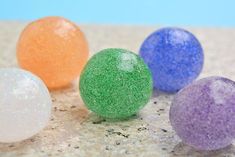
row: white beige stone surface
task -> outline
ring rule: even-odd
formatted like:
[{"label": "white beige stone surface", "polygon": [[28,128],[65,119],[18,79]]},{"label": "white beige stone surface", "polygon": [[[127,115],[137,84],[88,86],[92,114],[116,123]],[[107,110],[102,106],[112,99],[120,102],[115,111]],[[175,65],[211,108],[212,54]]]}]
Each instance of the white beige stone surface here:
[{"label": "white beige stone surface", "polygon": [[[16,156],[25,157],[45,157],[49,156],[58,157],[90,157],[94,156],[109,157],[131,156],[148,157],[186,157],[190,156],[195,157],[220,157],[224,156],[229,157],[235,156],[235,146],[230,146],[224,149],[216,151],[206,152],[197,151],[190,147],[183,144],[172,129],[169,122],[168,113],[170,105],[173,95],[170,95],[155,91],[151,100],[147,105],[137,116],[125,121],[106,121],[89,112],[84,106],[79,96],[76,80],[75,83],[66,89],[50,92],[53,99],[53,113],[50,123],[48,127],[32,138],[23,142],[10,144],[0,144],[0,157],[12,157]],[[206,76],[219,75],[235,80],[235,29],[229,28],[189,28],[189,30],[195,34],[202,43],[205,53],[205,63],[201,78]],[[104,48],[114,47],[125,48],[137,52],[141,43],[147,35],[159,27],[131,26],[108,26],[82,25],[81,27],[87,37],[90,47],[90,56],[96,52]],[[16,67],[15,49],[18,36],[22,30],[26,23],[16,22],[0,22],[0,67]],[[4,93],[4,88],[0,90]]]}]

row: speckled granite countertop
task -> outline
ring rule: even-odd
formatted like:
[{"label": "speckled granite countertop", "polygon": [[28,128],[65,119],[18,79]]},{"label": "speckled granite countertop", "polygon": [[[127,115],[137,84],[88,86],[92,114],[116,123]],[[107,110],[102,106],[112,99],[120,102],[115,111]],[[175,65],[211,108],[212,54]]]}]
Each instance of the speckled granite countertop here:
[{"label": "speckled granite countertop", "polygon": [[[0,144],[0,157],[12,157],[16,156],[25,157],[45,157],[49,156],[58,157],[90,157],[94,156],[109,157],[131,156],[150,157],[172,157],[176,156],[183,157],[189,156],[202,157],[206,156],[217,157],[223,156],[230,157],[235,156],[235,146],[230,146],[222,150],[207,152],[203,152],[197,151],[181,143],[179,138],[175,134],[170,125],[168,117],[168,112],[173,95],[169,95],[155,91],[150,102],[146,106],[139,114],[126,121],[106,121],[89,112],[84,106],[79,96],[77,82],[76,80],[69,88],[58,91],[51,91],[53,102],[53,114],[49,125],[42,132],[30,139],[20,143],[8,144]],[[235,29],[198,28],[188,29],[193,32],[202,43],[205,53],[205,65],[202,73],[200,77],[215,75],[222,75],[235,80],[235,42]],[[81,27],[87,37],[90,47],[90,56],[96,52],[104,48],[114,47],[125,48],[137,52],[141,43],[147,35],[158,27],[146,27],[140,26],[136,27],[126,26],[104,26],[86,25]],[[20,32],[24,27],[26,23],[14,22],[0,22],[0,67],[16,67],[15,46]]]}]

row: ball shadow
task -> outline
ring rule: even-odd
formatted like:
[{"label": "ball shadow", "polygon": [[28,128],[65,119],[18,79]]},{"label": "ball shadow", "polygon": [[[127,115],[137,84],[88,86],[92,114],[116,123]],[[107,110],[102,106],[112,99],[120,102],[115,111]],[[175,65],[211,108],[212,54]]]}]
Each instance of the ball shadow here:
[{"label": "ball shadow", "polygon": [[187,145],[182,142],[181,142],[176,145],[171,153],[170,157],[180,156],[181,157],[195,156],[198,157],[216,157],[227,156],[234,155],[235,151],[235,147],[232,144],[224,148],[216,150],[211,151],[197,150],[192,147]]},{"label": "ball shadow", "polygon": [[155,98],[161,96],[174,96],[177,92],[170,93],[158,90],[158,89],[155,88],[153,89],[152,98]]},{"label": "ball shadow", "polygon": [[108,118],[100,116],[93,112],[91,112],[88,117],[87,117],[90,122],[91,120],[93,124],[101,124],[103,122],[110,123],[114,123],[112,124],[116,123],[125,122],[129,122],[137,119],[141,117],[137,114],[131,116],[126,118],[120,118],[116,119]]}]

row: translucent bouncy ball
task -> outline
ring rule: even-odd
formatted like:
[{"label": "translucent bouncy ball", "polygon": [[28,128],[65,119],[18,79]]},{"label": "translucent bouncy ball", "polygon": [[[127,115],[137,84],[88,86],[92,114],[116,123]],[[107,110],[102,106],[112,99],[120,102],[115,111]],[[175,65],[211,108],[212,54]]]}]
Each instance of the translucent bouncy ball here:
[{"label": "translucent bouncy ball", "polygon": [[0,71],[0,90],[1,88],[0,97],[0,142],[6,143],[15,142],[21,141],[31,137],[36,134],[40,131],[47,125],[50,118],[51,112],[51,104],[52,106],[51,98],[46,86],[44,84],[38,77],[26,71],[18,69],[12,68],[2,68]]}]

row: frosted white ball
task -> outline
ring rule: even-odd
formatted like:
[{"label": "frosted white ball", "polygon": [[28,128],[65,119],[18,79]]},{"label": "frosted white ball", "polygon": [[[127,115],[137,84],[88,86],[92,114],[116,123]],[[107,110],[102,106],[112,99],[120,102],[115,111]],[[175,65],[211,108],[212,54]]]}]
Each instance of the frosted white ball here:
[{"label": "frosted white ball", "polygon": [[0,71],[0,142],[6,143],[15,142],[21,141],[31,137],[36,134],[44,128],[47,124],[50,118],[52,105],[51,98],[46,86],[44,84],[38,77],[24,70],[13,68],[2,68]]}]

